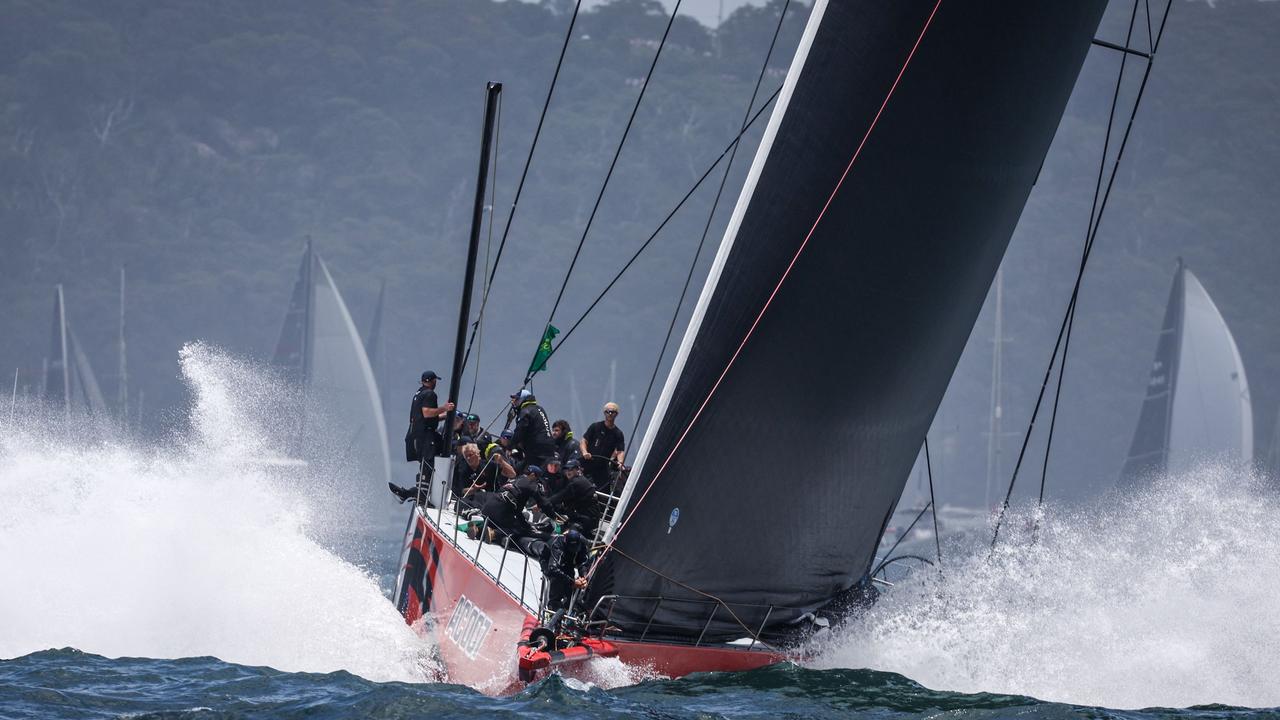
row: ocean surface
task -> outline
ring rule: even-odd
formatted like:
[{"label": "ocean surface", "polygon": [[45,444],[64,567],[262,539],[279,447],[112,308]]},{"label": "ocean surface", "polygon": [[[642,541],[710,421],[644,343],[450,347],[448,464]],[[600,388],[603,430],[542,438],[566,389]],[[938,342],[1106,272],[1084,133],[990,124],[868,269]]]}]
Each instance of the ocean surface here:
[{"label": "ocean surface", "polygon": [[969,694],[930,690],[898,674],[865,670],[813,670],[786,664],[749,672],[704,674],[677,680],[655,680],[609,690],[580,685],[553,675],[513,697],[489,698],[465,687],[440,683],[376,683],[344,671],[323,674],[289,673],[262,667],[235,665],[207,657],[166,660],[122,658],[113,660],[72,650],[51,650],[0,663],[0,715],[6,718],[163,718],[167,719],[262,718],[445,718],[449,717],[536,718],[900,718],[923,717],[974,718],[1176,718],[1279,717],[1280,710],[1253,710],[1216,705],[1179,709],[1153,708],[1129,711],[1040,701],[1024,696],[983,693]]},{"label": "ocean surface", "polygon": [[406,510],[373,489],[352,491],[349,468],[288,464],[276,408],[285,406],[283,392],[262,369],[206,346],[186,347],[181,365],[193,399],[188,417],[174,418],[172,436],[149,444],[118,440],[103,426],[90,446],[68,447],[66,436],[84,437],[84,419],[68,422],[24,406],[0,425],[0,718],[697,717],[1090,717],[1280,717],[1280,504],[1273,489],[1246,473],[1211,465],[1133,495],[1105,497],[1092,507],[1015,512],[996,553],[978,535],[947,537],[941,573],[926,568],[898,581],[873,608],[815,644],[803,665],[785,664],[751,672],[703,674],[677,680],[637,676],[614,660],[594,659],[590,683],[553,676],[512,697],[494,699],[445,681],[430,643],[409,631],[388,600]]}]

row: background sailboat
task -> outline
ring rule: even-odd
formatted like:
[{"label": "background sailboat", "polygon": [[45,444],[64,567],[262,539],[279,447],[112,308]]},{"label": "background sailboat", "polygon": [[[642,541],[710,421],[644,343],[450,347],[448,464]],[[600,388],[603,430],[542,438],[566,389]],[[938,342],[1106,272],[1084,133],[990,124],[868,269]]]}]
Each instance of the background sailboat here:
[{"label": "background sailboat", "polygon": [[1179,260],[1164,318],[1144,402],[1128,456],[1121,473],[1121,485],[1164,473],[1180,473],[1203,461],[1252,462],[1253,452],[1253,419],[1247,380],[1237,345],[1223,317],[1199,280]]},{"label": "background sailboat", "polygon": [[92,415],[101,415],[106,413],[106,404],[96,377],[82,348],[68,321],[63,287],[60,283],[55,289],[55,299],[53,316],[51,349],[45,366],[44,396],[47,402],[68,412],[87,412]]},{"label": "background sailboat", "polygon": [[305,399],[295,432],[295,452],[308,461],[333,460],[358,474],[360,484],[371,492],[383,489],[391,474],[386,426],[377,385],[362,339],[324,261],[312,249],[308,242],[273,360],[284,371],[287,378],[301,386]]}]

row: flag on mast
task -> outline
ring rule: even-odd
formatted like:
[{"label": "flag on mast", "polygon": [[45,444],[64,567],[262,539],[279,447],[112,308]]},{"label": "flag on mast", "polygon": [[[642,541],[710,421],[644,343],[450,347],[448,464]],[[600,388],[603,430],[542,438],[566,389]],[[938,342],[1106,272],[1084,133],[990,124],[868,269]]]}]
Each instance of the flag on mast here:
[{"label": "flag on mast", "polygon": [[560,333],[559,329],[552,325],[548,324],[526,375],[530,377],[535,373],[546,369],[546,363],[553,351],[552,341]]}]

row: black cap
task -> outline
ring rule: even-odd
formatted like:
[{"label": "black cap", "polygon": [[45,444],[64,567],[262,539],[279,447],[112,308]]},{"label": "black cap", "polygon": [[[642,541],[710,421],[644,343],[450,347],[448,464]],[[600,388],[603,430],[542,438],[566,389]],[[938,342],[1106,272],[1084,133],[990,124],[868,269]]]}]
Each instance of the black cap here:
[{"label": "black cap", "polygon": [[421,380],[425,382],[426,381],[432,380],[443,379],[438,375],[433,370],[429,370],[422,373]]},{"label": "black cap", "polygon": [[562,463],[558,453],[554,453],[546,459],[544,465],[548,465],[554,464],[558,465]]},{"label": "black cap", "polygon": [[575,469],[580,467],[579,461],[577,459],[571,458],[563,464],[563,469],[566,470]]}]

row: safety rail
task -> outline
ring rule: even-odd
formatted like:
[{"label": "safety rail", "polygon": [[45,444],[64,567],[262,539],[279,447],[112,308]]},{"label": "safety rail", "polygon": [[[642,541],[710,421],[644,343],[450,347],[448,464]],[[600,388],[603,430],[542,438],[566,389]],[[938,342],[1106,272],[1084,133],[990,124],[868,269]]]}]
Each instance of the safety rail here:
[{"label": "safety rail", "polygon": [[[439,536],[449,542],[462,554],[471,558],[475,566],[505,592],[531,613],[539,613],[545,601],[545,583],[542,579],[541,568],[537,569],[538,587],[536,595],[537,603],[531,603],[526,600],[528,588],[530,558],[515,538],[496,526],[490,525],[487,517],[482,517],[478,537],[463,536],[465,541],[476,541],[474,549],[459,540],[461,517],[457,512],[448,512],[452,519],[452,532],[447,532],[445,511],[443,507],[435,508],[434,518],[424,506],[422,514],[425,520],[434,526]],[[519,593],[502,578],[507,565],[508,556],[513,553],[519,554],[521,563]],[[496,574],[486,566],[483,555],[487,546],[500,553]],[[501,536],[500,544],[487,540],[489,530]],[[446,504],[451,504],[454,499],[451,494]]]},{"label": "safety rail", "polygon": [[[654,623],[655,619],[664,604],[698,605],[709,606],[711,610],[696,640],[690,641],[663,636],[662,641],[674,644],[685,644],[697,647],[703,646],[706,635],[718,616],[741,623],[740,617],[750,614],[761,618],[754,631],[744,626],[744,639],[750,637],[750,643],[744,647],[734,643],[707,643],[723,647],[751,650],[761,642],[760,638],[771,616],[778,610],[791,610],[798,611],[802,609],[772,605],[736,603],[731,606],[721,601],[706,599],[673,598],[661,596],[633,596],[605,595],[598,598],[589,615],[591,627],[598,629],[601,637],[608,633],[618,601],[644,603],[654,603],[637,638],[640,642],[646,640],[654,630],[672,626]],[[607,605],[607,609],[601,619],[602,609]],[[722,607],[726,614],[720,615]]]},{"label": "safety rail", "polygon": [[[474,540],[477,544],[473,550],[459,541],[460,527],[462,518],[457,509],[459,500],[450,488],[444,488],[445,500],[440,507],[432,508],[422,503],[426,498],[423,487],[434,475],[435,468],[425,462],[420,465],[420,472],[427,480],[418,484],[416,500],[425,520],[434,526],[439,536],[449,542],[462,554],[471,558],[476,567],[523,607],[540,618],[545,608],[546,583],[542,575],[540,566],[536,566],[538,587],[535,604],[527,601],[530,557],[518,541],[500,528],[489,524],[489,518],[482,516],[478,538],[465,537],[467,541]],[[599,524],[595,539],[596,543],[610,521],[621,497],[597,490],[595,496],[603,506],[603,516]],[[519,554],[521,566],[519,588],[518,592],[502,578],[510,553]],[[486,566],[482,555],[486,545],[496,548],[501,552],[496,573]],[[500,543],[491,542],[486,539],[489,529],[502,536]],[[446,529],[446,512],[452,520],[452,533]],[[448,506],[453,506],[453,511],[445,511]],[[428,510],[435,509],[434,515]]]}]

